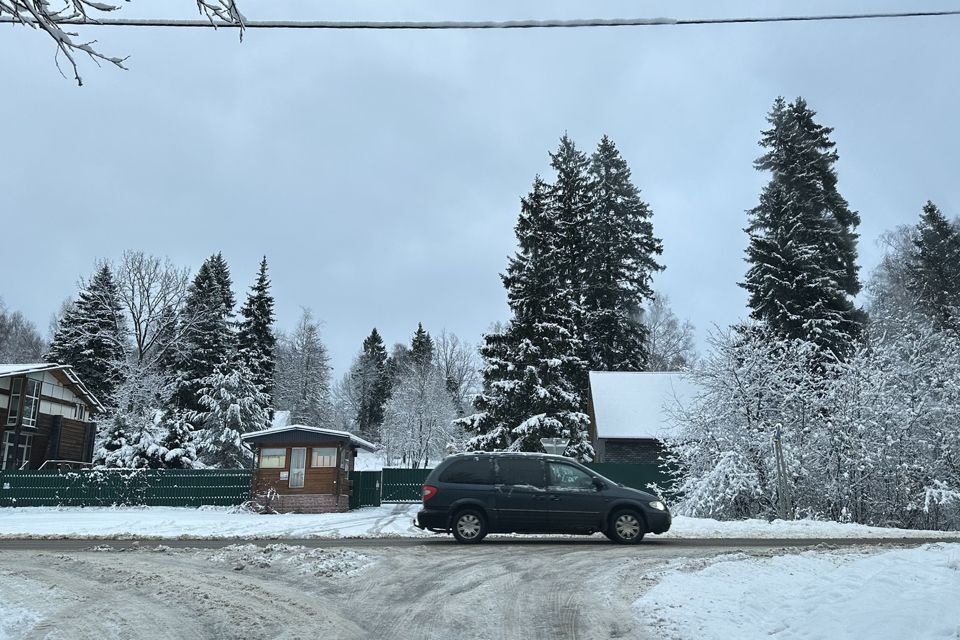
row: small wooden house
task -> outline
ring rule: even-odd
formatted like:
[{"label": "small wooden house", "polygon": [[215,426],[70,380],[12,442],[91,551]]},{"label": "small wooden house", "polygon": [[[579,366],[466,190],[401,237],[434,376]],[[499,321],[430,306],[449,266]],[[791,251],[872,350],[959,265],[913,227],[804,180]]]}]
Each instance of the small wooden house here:
[{"label": "small wooden house", "polygon": [[697,397],[699,389],[687,374],[676,372],[606,372],[590,371],[589,376],[590,393],[588,409],[591,417],[590,433],[596,456],[594,461],[602,463],[657,464],[663,449],[663,441],[677,434],[676,412],[682,407],[687,405]]},{"label": "small wooden house", "polygon": [[375,450],[372,444],[345,431],[294,424],[274,427],[242,436],[247,443],[253,446],[255,454],[255,468],[252,488],[254,499],[279,512],[310,513],[348,511],[351,487],[349,477],[358,449]]},{"label": "small wooden house", "polygon": [[102,405],[78,378],[70,366],[51,363],[0,364],[0,469],[33,469],[83,465],[91,462],[96,431],[92,417],[103,410]]}]

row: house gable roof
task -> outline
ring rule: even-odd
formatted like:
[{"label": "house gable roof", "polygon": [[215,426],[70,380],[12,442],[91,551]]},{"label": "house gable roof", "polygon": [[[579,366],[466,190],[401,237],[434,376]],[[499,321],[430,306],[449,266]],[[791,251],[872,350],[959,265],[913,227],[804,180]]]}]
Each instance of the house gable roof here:
[{"label": "house gable roof", "polygon": [[67,386],[72,389],[92,407],[98,412],[103,412],[105,408],[76,375],[72,366],[53,363],[29,363],[23,364],[5,363],[0,365],[0,378],[28,375],[34,373],[51,372]]},{"label": "house gable roof", "polygon": [[598,439],[663,439],[677,434],[676,412],[697,397],[700,388],[686,374],[675,372],[591,372],[589,374],[591,394],[596,422],[596,434]]},{"label": "house gable roof", "polygon": [[256,444],[266,443],[272,441],[276,441],[281,434],[296,433],[304,437],[299,441],[306,442],[313,440],[322,441],[331,439],[348,441],[356,447],[370,451],[375,451],[375,445],[346,431],[295,424],[291,425],[277,426],[262,430],[245,434],[241,436],[244,441]]}]

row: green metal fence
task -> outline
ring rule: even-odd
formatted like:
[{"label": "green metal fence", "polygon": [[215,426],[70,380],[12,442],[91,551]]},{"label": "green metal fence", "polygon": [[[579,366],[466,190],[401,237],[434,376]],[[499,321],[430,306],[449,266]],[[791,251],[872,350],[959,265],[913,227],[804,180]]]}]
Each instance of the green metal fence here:
[{"label": "green metal fence", "polygon": [[651,483],[662,489],[669,489],[675,480],[657,464],[592,463],[587,463],[586,466],[602,476],[631,488],[649,491]]},{"label": "green metal fence", "polygon": [[[415,469],[385,468],[381,471],[354,472],[350,478],[354,481],[350,504],[352,509],[367,506],[378,506],[383,502],[417,502],[421,500],[421,488],[432,469]],[[636,489],[649,490],[651,484],[656,485],[662,489],[670,489],[674,480],[658,464],[591,463],[586,466],[611,480]]]},{"label": "green metal fence", "polygon": [[382,483],[381,498],[382,502],[419,502],[422,498],[422,486],[432,469],[417,469],[383,468],[382,473]]},{"label": "green metal fence", "polygon": [[380,506],[381,502],[381,471],[355,471],[350,474],[351,486],[350,509],[355,509],[364,506]]},{"label": "green metal fence", "polygon": [[250,500],[252,471],[248,470],[176,470],[170,469],[146,470],[86,470],[70,471],[44,470],[0,472],[0,507],[21,506],[95,506],[128,505],[194,507],[204,505],[238,505]]}]

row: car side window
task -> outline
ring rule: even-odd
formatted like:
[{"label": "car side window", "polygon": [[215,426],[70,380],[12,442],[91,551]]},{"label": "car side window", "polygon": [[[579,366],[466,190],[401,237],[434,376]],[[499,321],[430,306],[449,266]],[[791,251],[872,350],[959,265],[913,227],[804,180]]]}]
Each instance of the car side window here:
[{"label": "car side window", "polygon": [[439,481],[445,483],[468,484],[494,484],[493,466],[489,458],[479,457],[456,461],[441,474]]},{"label": "car side window", "polygon": [[531,458],[502,458],[498,460],[499,482],[504,485],[521,486],[530,486],[542,489],[545,485],[544,476],[544,466],[542,460]]},{"label": "car side window", "polygon": [[548,462],[549,478],[549,483],[548,488],[552,489],[567,490],[587,490],[594,491],[595,489],[592,476],[577,468],[567,464],[552,462]]}]

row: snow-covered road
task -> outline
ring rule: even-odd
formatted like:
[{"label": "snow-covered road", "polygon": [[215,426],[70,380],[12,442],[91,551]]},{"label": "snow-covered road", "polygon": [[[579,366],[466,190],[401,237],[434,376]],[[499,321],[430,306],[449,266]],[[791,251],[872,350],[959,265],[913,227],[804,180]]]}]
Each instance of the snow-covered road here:
[{"label": "snow-covered road", "polygon": [[960,543],[882,552],[858,549],[793,552],[775,547],[732,553],[665,545],[630,547],[610,545],[443,545],[353,549],[305,549],[275,543],[259,547],[247,544],[217,549],[143,548],[131,551],[101,549],[69,553],[10,551],[0,553],[0,639],[201,638],[301,638],[479,639],[720,638],[871,638],[875,640],[910,638],[955,638],[960,626],[957,610]]},{"label": "snow-covered road", "polygon": [[[412,527],[412,520],[420,504],[386,504],[380,507],[362,509],[346,513],[310,515],[258,515],[227,507],[185,508],[162,507],[10,508],[0,509],[0,539],[21,538],[64,538],[87,539],[134,538],[160,540],[165,539],[280,539],[408,537],[434,536]],[[809,520],[768,522],[759,520],[724,522],[707,519],[677,517],[669,533],[653,539],[695,538],[790,539],[891,538],[960,538],[960,532],[923,531],[880,528]]]}]

